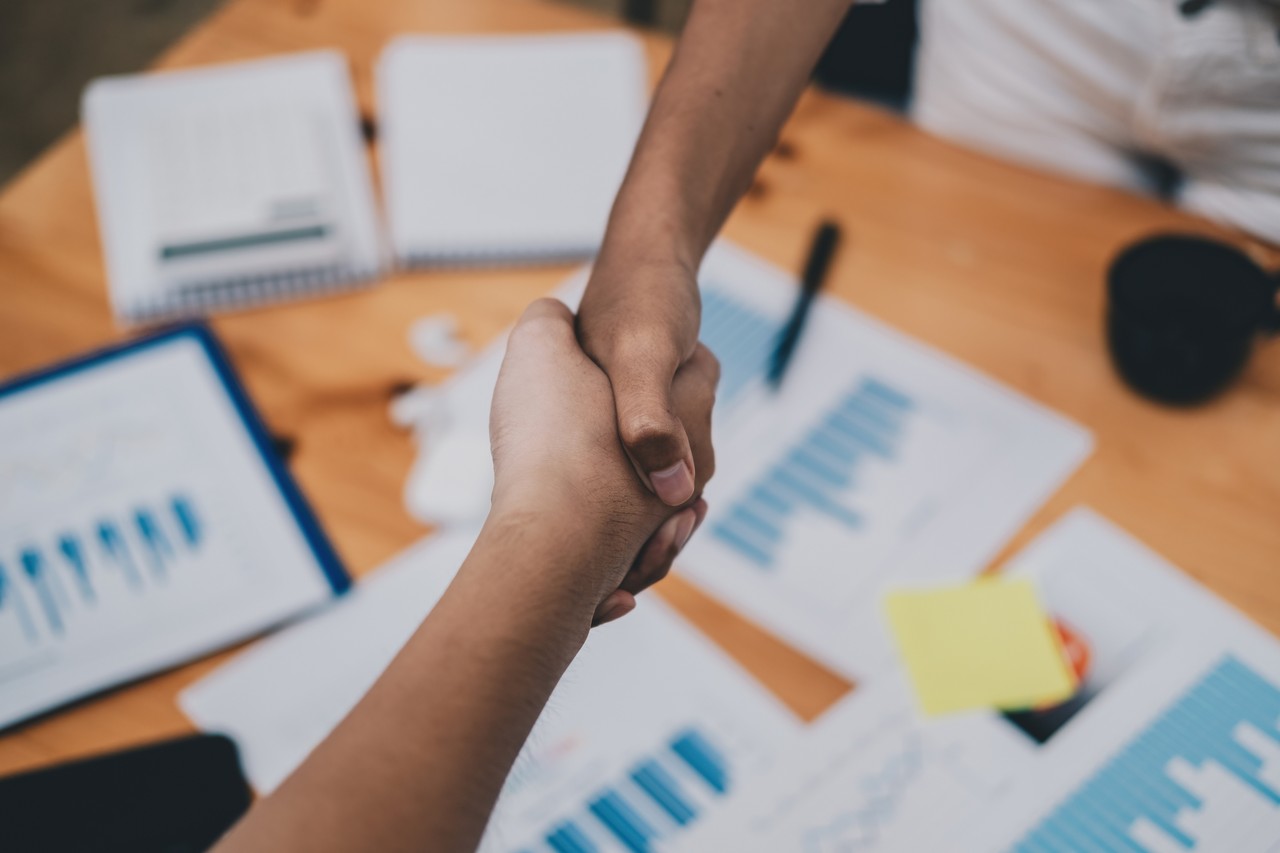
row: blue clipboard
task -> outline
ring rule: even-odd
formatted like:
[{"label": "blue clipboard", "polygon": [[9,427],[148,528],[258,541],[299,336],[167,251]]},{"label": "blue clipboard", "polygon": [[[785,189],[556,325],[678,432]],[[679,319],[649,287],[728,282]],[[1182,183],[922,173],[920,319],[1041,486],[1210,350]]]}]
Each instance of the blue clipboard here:
[{"label": "blue clipboard", "polygon": [[317,563],[335,595],[341,595],[352,586],[351,579],[299,488],[274,450],[269,432],[239,379],[225,351],[211,330],[203,323],[193,322],[166,329],[126,343],[113,345],[49,367],[20,375],[0,385],[0,401],[39,385],[91,370],[105,363],[129,358],[135,354],[185,338],[196,342],[207,356],[269,473],[295,519]]}]

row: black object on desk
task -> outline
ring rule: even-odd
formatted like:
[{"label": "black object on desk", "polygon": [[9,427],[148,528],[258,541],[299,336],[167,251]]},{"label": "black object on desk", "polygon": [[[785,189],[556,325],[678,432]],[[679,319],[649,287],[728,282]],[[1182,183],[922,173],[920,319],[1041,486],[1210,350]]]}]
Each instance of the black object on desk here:
[{"label": "black object on desk", "polygon": [[199,735],[172,740],[0,779],[0,849],[18,851],[77,851],[81,853],[104,851],[129,851],[133,853],[194,853],[208,849],[249,807],[252,795],[242,773],[235,744],[223,735]]},{"label": "black object on desk", "polygon": [[1206,400],[1226,387],[1242,371],[1255,344],[1262,335],[1280,330],[1280,310],[1275,303],[1279,282],[1238,249],[1227,244],[1194,235],[1161,235],[1143,240],[1122,252],[1111,266],[1108,277],[1107,337],[1117,371],[1132,388],[1146,396],[1165,403],[1186,405]]},{"label": "black object on desk", "polygon": [[835,222],[828,220],[823,222],[815,234],[802,279],[801,290],[791,314],[781,333],[767,373],[767,381],[775,389],[779,387],[799,339],[814,299],[824,283],[829,266],[840,239],[840,228]]}]

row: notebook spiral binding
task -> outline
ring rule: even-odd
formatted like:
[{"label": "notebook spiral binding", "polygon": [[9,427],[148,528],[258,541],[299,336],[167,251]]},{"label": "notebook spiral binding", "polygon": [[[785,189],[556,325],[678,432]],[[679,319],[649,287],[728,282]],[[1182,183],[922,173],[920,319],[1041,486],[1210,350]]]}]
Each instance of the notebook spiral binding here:
[{"label": "notebook spiral binding", "polygon": [[242,277],[203,284],[188,285],[157,297],[121,306],[117,312],[120,319],[130,324],[140,324],[202,316],[216,310],[253,307],[299,297],[329,295],[369,286],[385,272],[379,267],[352,268],[346,267],[306,269]]},{"label": "notebook spiral binding", "polygon": [[399,255],[398,262],[401,267],[407,269],[436,268],[450,268],[459,269],[486,266],[512,267],[522,265],[560,265],[576,264],[592,260],[597,254],[599,245],[575,244],[550,247],[530,247],[499,249],[490,248],[469,250],[419,251]]}]

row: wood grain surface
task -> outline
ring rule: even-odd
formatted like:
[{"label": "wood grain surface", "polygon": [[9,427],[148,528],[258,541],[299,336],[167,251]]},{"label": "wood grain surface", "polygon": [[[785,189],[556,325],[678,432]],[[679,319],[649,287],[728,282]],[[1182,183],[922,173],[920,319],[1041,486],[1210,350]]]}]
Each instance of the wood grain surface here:
[{"label": "wood grain surface", "polygon": [[[1176,411],[1144,402],[1124,389],[1111,371],[1102,338],[1103,280],[1108,262],[1123,245],[1147,233],[1172,229],[1218,235],[1246,247],[1274,267],[1278,253],[1149,200],[1023,170],[933,139],[888,113],[841,99],[808,93],[726,229],[727,236],[778,265],[797,271],[815,223],[829,214],[845,225],[847,242],[832,270],[829,291],[1093,429],[1096,453],[1010,544],[1006,556],[1074,504],[1089,504],[1136,535],[1275,633],[1280,625],[1280,346],[1261,346],[1243,380],[1211,405]],[[467,340],[482,346],[511,322],[527,302],[555,286],[571,268],[550,268],[399,274],[365,292],[220,316],[213,323],[272,430],[298,442],[291,468],[353,573],[364,574],[428,531],[405,515],[400,492],[414,451],[408,436],[391,425],[385,412],[393,387],[445,378],[416,360],[406,341],[410,322],[427,313],[453,311]],[[82,136],[74,131],[13,180],[0,196],[0,377],[13,375],[127,336],[111,319]],[[397,32],[510,32],[611,27],[616,23],[573,8],[535,0],[232,0],[162,57],[160,67],[191,66],[319,47],[340,47],[349,57],[362,110],[372,116],[372,68],[380,48]],[[177,692],[227,658],[224,653],[99,697],[0,735],[0,774],[192,730],[174,702]],[[803,716],[812,718],[852,687],[676,577],[663,584],[662,594]],[[666,38],[643,33],[655,79],[671,48]]]}]

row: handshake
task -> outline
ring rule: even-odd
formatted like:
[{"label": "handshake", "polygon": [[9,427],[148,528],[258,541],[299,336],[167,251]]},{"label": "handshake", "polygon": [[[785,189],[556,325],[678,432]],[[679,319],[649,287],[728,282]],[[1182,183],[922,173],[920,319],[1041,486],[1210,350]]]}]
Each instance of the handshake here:
[{"label": "handshake", "polygon": [[[635,595],[662,578],[708,512],[700,493],[714,471],[710,421],[720,366],[709,350],[696,342],[697,304],[692,305],[693,342],[685,356],[655,342],[648,352],[631,350],[622,369],[612,369],[602,347],[593,347],[590,331],[575,327],[575,317],[563,303],[544,298],[530,305],[512,332],[493,399],[490,426],[495,482],[489,526],[497,536],[545,538],[532,549],[559,554],[549,588],[594,605],[593,625],[617,619],[635,607]],[[593,361],[579,341],[579,335],[598,360]],[[656,378],[649,393],[643,387],[649,377]]]},{"label": "handshake", "polygon": [[[279,789],[257,805],[219,844],[219,851],[300,850],[475,850],[505,777],[555,686],[595,625],[621,617],[635,607],[635,595],[662,578],[707,512],[700,492],[715,468],[710,443],[711,413],[720,366],[708,350],[691,339],[686,356],[664,364],[661,340],[651,335],[650,358],[608,370],[611,356],[579,344],[599,317],[575,316],[557,300],[542,299],[528,307],[511,334],[494,394],[490,422],[495,482],[489,518],[449,588],[364,698]],[[644,335],[663,328],[643,323],[643,312],[624,311],[628,331]],[[620,382],[632,392],[650,382],[655,393],[648,398],[619,395]],[[687,327],[697,334],[696,300]],[[662,460],[673,448],[685,454]]]}]

